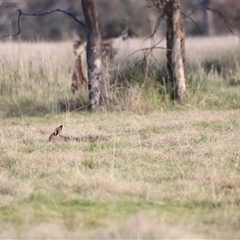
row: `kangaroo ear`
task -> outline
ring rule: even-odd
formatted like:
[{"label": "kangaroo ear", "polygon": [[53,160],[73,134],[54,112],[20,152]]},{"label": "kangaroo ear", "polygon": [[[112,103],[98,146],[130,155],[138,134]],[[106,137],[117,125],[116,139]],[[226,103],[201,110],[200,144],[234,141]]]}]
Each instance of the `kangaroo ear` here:
[{"label": "kangaroo ear", "polygon": [[56,136],[62,131],[63,125],[60,125],[60,126],[56,128],[54,132],[54,136]]}]

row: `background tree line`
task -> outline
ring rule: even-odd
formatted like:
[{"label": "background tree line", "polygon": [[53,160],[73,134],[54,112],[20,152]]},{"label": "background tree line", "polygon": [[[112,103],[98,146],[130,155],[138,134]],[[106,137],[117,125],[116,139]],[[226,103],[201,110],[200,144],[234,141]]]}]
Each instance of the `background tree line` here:
[{"label": "background tree line", "polygon": [[[113,37],[118,36],[127,24],[137,37],[150,36],[159,14],[157,10],[146,6],[146,1],[118,0],[120,1],[105,1],[97,2],[98,11],[100,16],[103,32],[106,36]],[[215,35],[229,33],[228,29],[224,23],[224,19],[218,15],[204,10],[206,6],[215,10],[219,10],[227,18],[233,29],[238,27],[238,18],[240,6],[240,1],[231,1],[195,0],[187,1],[181,0],[181,9],[186,15],[190,14],[194,22],[191,19],[185,18],[186,35]],[[81,31],[76,23],[66,16],[64,16],[60,13],[56,13],[40,18],[32,18],[30,22],[26,17],[22,17],[22,29],[20,38],[23,40],[67,40],[71,38],[73,31]],[[52,9],[60,8],[73,13],[79,19],[84,20],[84,17],[80,1],[66,0],[52,0],[40,2],[23,0],[19,2],[17,1],[1,1],[1,9],[10,4],[14,4],[26,12],[43,12]],[[0,32],[8,34],[16,32],[17,24],[17,15],[14,9],[10,9],[6,11],[1,11],[0,18]],[[159,30],[160,34],[165,35],[166,24],[163,20]],[[199,10],[191,14],[192,10],[198,4]]]}]

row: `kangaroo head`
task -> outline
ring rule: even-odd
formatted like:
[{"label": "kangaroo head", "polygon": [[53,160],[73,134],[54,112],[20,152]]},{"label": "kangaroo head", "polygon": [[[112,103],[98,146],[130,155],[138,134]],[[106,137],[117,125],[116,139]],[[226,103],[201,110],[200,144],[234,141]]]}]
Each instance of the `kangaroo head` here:
[{"label": "kangaroo head", "polygon": [[60,135],[58,134],[62,131],[63,125],[60,125],[60,126],[56,128],[53,134],[54,134],[54,136]]},{"label": "kangaroo head", "polygon": [[63,126],[64,125],[60,125],[60,126],[56,128],[54,132],[49,136],[49,141],[53,140],[55,136],[58,136],[62,130]]}]

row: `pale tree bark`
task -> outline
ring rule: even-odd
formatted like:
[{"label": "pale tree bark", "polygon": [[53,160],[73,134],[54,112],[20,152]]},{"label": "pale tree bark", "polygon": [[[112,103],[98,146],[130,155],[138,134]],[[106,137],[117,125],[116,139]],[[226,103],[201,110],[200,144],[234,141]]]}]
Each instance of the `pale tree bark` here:
[{"label": "pale tree bark", "polygon": [[174,92],[173,96],[175,100],[179,100],[180,101],[184,99],[186,95],[186,84],[184,64],[185,64],[185,37],[184,24],[183,20],[181,16],[180,7],[180,0],[172,0],[171,2],[167,2],[164,8],[164,10],[167,16],[167,30],[166,34],[167,42],[167,61],[168,61],[167,65],[170,77],[173,82]]},{"label": "pale tree bark", "polygon": [[103,62],[102,57],[101,48],[102,50],[102,43],[101,28],[95,0],[82,0],[82,5],[86,24],[87,46],[87,57],[88,77],[89,99],[89,110],[92,112],[96,110],[101,100],[107,107],[109,104],[109,97],[107,89],[105,82],[105,71]]}]

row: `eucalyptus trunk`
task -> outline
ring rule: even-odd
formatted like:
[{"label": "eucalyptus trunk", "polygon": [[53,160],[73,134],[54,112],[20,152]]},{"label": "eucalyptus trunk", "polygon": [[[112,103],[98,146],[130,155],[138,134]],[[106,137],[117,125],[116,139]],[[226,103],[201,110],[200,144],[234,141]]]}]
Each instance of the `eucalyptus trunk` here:
[{"label": "eucalyptus trunk", "polygon": [[86,24],[87,48],[87,58],[88,78],[89,100],[89,110],[92,112],[96,110],[100,102],[103,102],[107,107],[109,103],[109,97],[107,89],[105,82],[105,70],[102,58],[102,53],[101,51],[102,47],[102,43],[101,28],[95,0],[82,0],[82,6]]},{"label": "eucalyptus trunk", "polygon": [[186,92],[185,68],[184,66],[185,62],[185,37],[184,24],[183,20],[181,16],[180,7],[180,0],[172,0],[171,2],[167,2],[165,6],[164,10],[167,16],[167,30],[166,34],[167,44],[167,64],[169,75],[174,87],[173,97],[177,100],[182,100],[185,98]]}]

